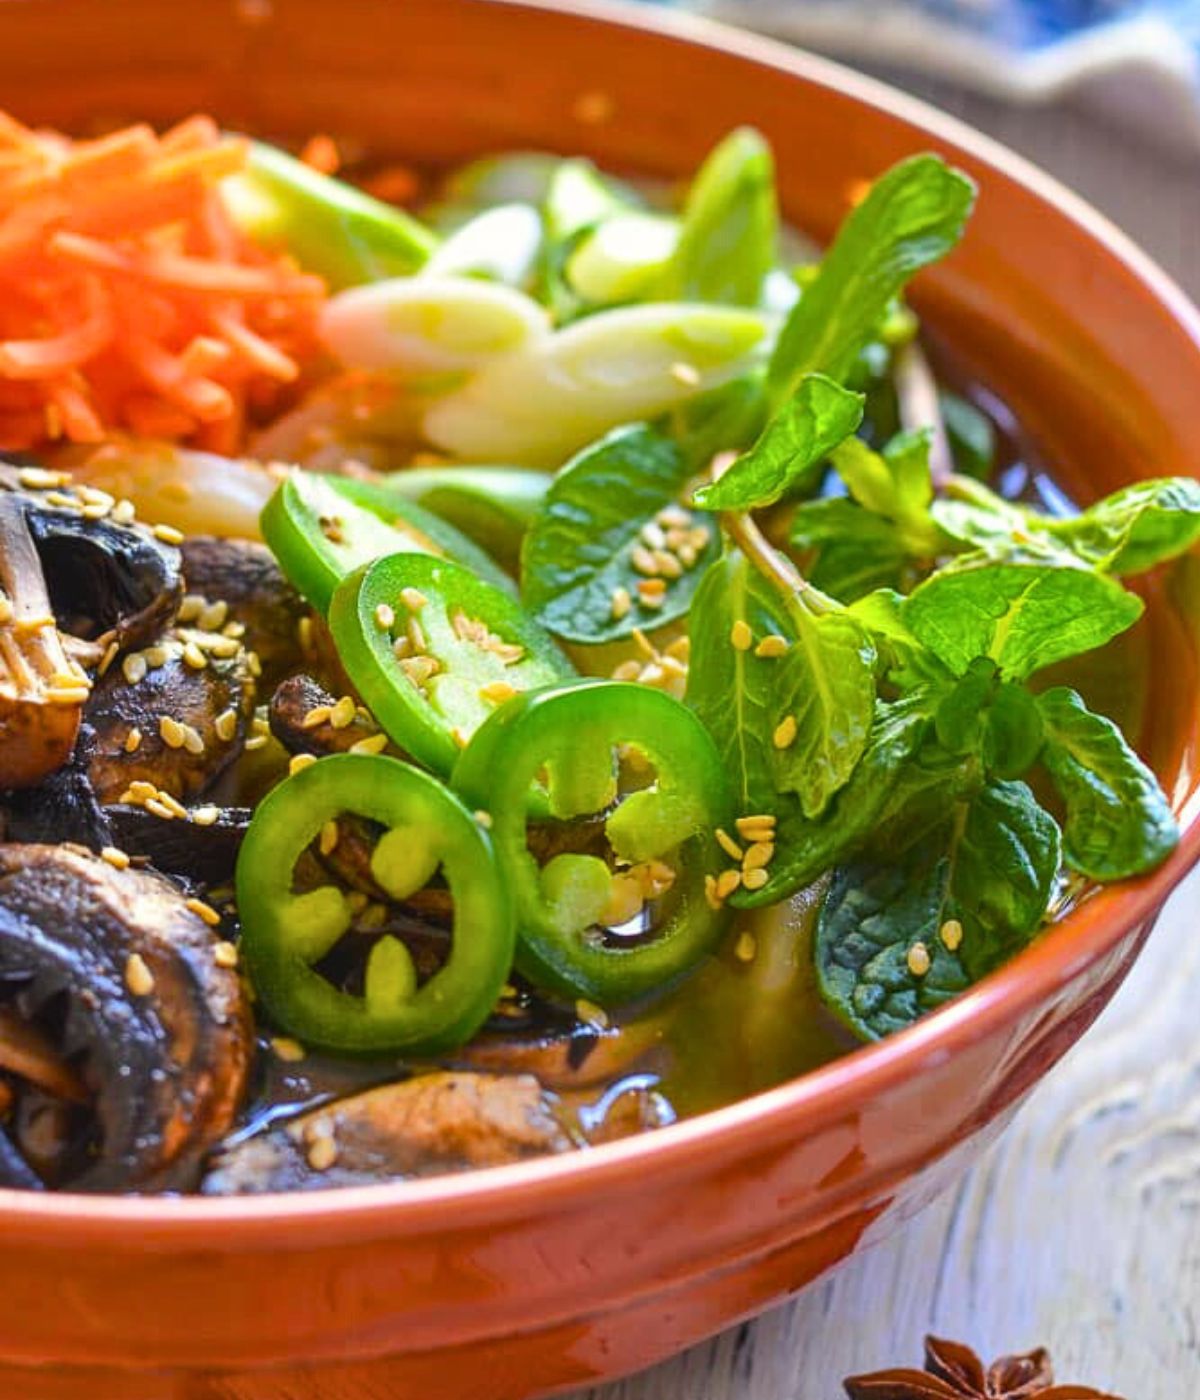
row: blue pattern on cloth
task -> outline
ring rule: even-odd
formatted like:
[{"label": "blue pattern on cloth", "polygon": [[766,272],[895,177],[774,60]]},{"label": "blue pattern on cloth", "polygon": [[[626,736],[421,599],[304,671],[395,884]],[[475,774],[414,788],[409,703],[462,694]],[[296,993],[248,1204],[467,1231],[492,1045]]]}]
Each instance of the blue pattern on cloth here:
[{"label": "blue pattern on cloth", "polygon": [[664,3],[776,35],[853,62],[899,66],[1019,101],[1040,101],[1072,92],[1156,139],[1194,152],[1200,149],[1200,0],[659,0]]}]

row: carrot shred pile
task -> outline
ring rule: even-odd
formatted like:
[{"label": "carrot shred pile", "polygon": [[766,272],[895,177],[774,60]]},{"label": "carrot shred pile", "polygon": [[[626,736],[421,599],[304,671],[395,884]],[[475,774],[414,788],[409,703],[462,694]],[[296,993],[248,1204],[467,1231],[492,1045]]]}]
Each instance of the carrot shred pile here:
[{"label": "carrot shred pile", "polygon": [[211,117],[194,116],[160,135],[141,123],[98,139],[75,141],[57,133],[31,129],[0,112],[0,450],[28,449],[54,441],[96,442],[117,431],[173,440],[186,439],[212,451],[234,453],[243,439],[248,419],[268,415],[316,351],[315,316],[326,290],[320,278],[303,273],[289,257],[266,253],[238,231],[227,211],[218,182],[245,167],[248,144],[222,134]]}]

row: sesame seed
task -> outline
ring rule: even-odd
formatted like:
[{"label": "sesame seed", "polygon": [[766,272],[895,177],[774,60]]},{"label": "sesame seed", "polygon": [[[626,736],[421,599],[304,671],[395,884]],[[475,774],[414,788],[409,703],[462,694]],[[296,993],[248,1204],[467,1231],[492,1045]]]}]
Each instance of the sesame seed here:
[{"label": "sesame seed", "polygon": [[[388,742],[387,734],[379,733],[359,740],[350,746],[348,752],[352,753],[373,755],[381,753],[386,747]],[[456,739],[458,731],[454,731]]]},{"label": "sesame seed", "polygon": [[607,1013],[598,1005],[586,999],[578,999],[575,1004],[576,1015],[581,1022],[603,1029],[609,1026],[609,1019]]},{"label": "sesame seed", "polygon": [[775,849],[774,844],[756,839],[747,849],[743,861],[743,871],[766,867],[773,857]]},{"label": "sesame seed", "polygon": [[354,698],[348,695],[343,695],[331,709],[329,715],[329,723],[336,730],[344,729],[352,723],[356,715],[356,704]]},{"label": "sesame seed", "polygon": [[212,603],[205,607],[197,619],[199,628],[206,631],[219,631],[228,618],[229,607],[227,602],[220,600]]},{"label": "sesame seed", "polygon": [[788,747],[795,741],[797,734],[797,722],[794,716],[789,714],[778,724],[773,733],[773,741],[775,748],[784,749]]},{"label": "sesame seed", "polygon": [[717,842],[731,859],[740,863],[743,859],[743,851],[722,828],[718,827],[715,832]]},{"label": "sesame seed", "polygon": [[660,608],[665,600],[666,588],[666,582],[659,578],[641,579],[636,586],[640,605],[645,608],[652,609]]},{"label": "sesame seed", "polygon": [[172,717],[164,715],[159,718],[159,734],[163,741],[169,748],[176,749],[182,748],[185,742],[185,730],[183,725]]},{"label": "sesame seed", "polygon": [[246,650],[246,665],[250,675],[256,679],[262,676],[262,668],[261,661],[256,651],[250,650]]},{"label": "sesame seed", "polygon": [[258,734],[247,738],[244,744],[245,751],[255,751],[265,746],[269,742],[269,734]]},{"label": "sesame seed", "polygon": [[761,867],[745,870],[742,874],[742,883],[747,890],[758,890],[767,884],[769,877],[767,871]]},{"label": "sesame seed", "polygon": [[390,631],[395,623],[395,613],[393,608],[385,602],[381,602],[376,607],[373,614],[376,626],[383,631]]},{"label": "sesame seed", "polygon": [[316,756],[310,753],[300,753],[291,757],[289,764],[289,775],[296,775],[317,762]]},{"label": "sesame seed", "polygon": [[100,853],[102,859],[115,868],[119,870],[127,869],[130,864],[130,856],[121,849],[111,846],[104,846]]},{"label": "sesame seed", "polygon": [[789,644],[785,638],[776,634],[770,634],[761,640],[755,649],[755,655],[762,658],[776,658],[785,655],[789,648]]},{"label": "sesame seed", "polygon": [[136,685],[145,678],[148,668],[145,658],[141,653],[136,652],[127,654],[122,663],[122,671],[124,678],[129,685]]},{"label": "sesame seed", "polygon": [[465,749],[469,742],[470,736],[461,726],[454,726],[451,731],[451,735],[456,745],[461,749]]},{"label": "sesame seed", "polygon": [[221,635],[205,642],[197,642],[197,645],[203,645],[211,654],[219,659],[230,659],[237,655],[240,648],[240,642],[235,638]]},{"label": "sesame seed", "polygon": [[220,808],[213,805],[204,805],[193,809],[190,814],[192,822],[200,826],[210,826],[216,823],[220,816]]},{"label": "sesame seed", "polygon": [[674,580],[680,578],[683,572],[683,566],[677,557],[672,553],[666,550],[656,550],[654,556],[658,571],[661,576],[669,580]]},{"label": "sesame seed", "polygon": [[188,898],[185,902],[185,907],[196,915],[206,924],[211,927],[219,925],[221,921],[221,916],[218,911],[204,901],[197,898]]},{"label": "sesame seed", "polygon": [[307,1150],[307,1157],[308,1165],[315,1171],[322,1172],[328,1170],[336,1163],[338,1155],[338,1146],[332,1135],[323,1135],[315,1138]]},{"label": "sesame seed", "polygon": [[273,1037],[270,1042],[270,1049],[277,1058],[284,1062],[295,1063],[304,1060],[306,1053],[303,1046],[296,1040],[290,1037]]},{"label": "sesame seed", "polygon": [[634,628],[631,633],[634,643],[645,656],[650,659],[657,659],[658,653],[656,649],[644,632],[639,628]]},{"label": "sesame seed", "polygon": [[70,474],[37,467],[22,467],[18,473],[18,481],[21,486],[31,490],[47,490],[64,485],[70,482]]},{"label": "sesame seed", "polygon": [[214,722],[214,728],[218,738],[224,742],[231,742],[237,733],[238,716],[234,709],[230,708],[219,714]]},{"label": "sesame seed", "polygon": [[676,502],[660,510],[655,517],[657,523],[664,528],[679,528],[688,526],[692,523],[693,515]]},{"label": "sesame seed", "polygon": [[65,705],[80,705],[86,702],[90,695],[90,686],[86,685],[80,686],[56,686],[47,688],[45,695],[47,700],[52,704]]},{"label": "sesame seed", "polygon": [[476,809],[473,815],[477,823],[486,830],[491,830],[493,825],[493,819],[490,813],[482,809]]},{"label": "sesame seed", "polygon": [[743,963],[749,963],[754,959],[757,949],[757,942],[755,937],[749,930],[743,930],[738,936],[734,949],[735,957]]},{"label": "sesame seed", "polygon": [[773,832],[777,820],[773,814],[764,813],[762,814],[752,814],[737,818],[735,824],[740,835],[750,840],[757,839],[753,833],[762,828]]},{"label": "sesame seed", "polygon": [[318,847],[321,856],[329,856],[337,846],[340,834],[339,826],[335,819],[329,819],[323,823],[319,836]]},{"label": "sesame seed", "polygon": [[323,725],[329,720],[331,712],[331,706],[322,704],[312,708],[305,713],[301,721],[301,729],[308,730]]},{"label": "sesame seed", "polygon": [[631,552],[630,561],[633,569],[640,574],[649,577],[655,577],[658,573],[658,564],[654,553],[644,545],[636,545]]},{"label": "sesame seed", "polygon": [[615,680],[629,682],[636,681],[640,678],[642,670],[642,664],[633,658],[618,664],[613,670],[611,678]]},{"label": "sesame seed", "polygon": [[176,546],[182,544],[185,538],[184,533],[174,527],[164,524],[158,524],[153,527],[153,533],[156,538],[165,543]]},{"label": "sesame seed", "polygon": [[427,647],[427,641],[424,631],[415,615],[409,617],[406,629],[407,636],[413,651],[419,653],[426,651]]},{"label": "sesame seed", "polygon": [[79,509],[79,502],[75,496],[56,490],[47,491],[45,498],[46,503],[55,507],[65,509]]},{"label": "sesame seed", "polygon": [[697,551],[692,544],[685,542],[676,546],[677,556],[685,569],[691,569],[695,564],[699,556]]},{"label": "sesame seed", "polygon": [[185,724],[182,726],[184,733],[183,746],[186,752],[194,756],[198,756],[204,753],[206,746],[203,738],[193,726]]},{"label": "sesame seed", "polygon": [[217,966],[227,969],[234,969],[238,964],[238,951],[236,945],[226,940],[222,940],[213,945],[213,959]]},{"label": "sesame seed", "polygon": [[696,367],[685,362],[675,362],[670,367],[669,372],[672,379],[683,387],[693,388],[699,386],[701,382],[701,376]]},{"label": "sesame seed", "polygon": [[115,641],[109,643],[101,660],[97,669],[98,676],[103,677],[110,668],[119,653],[119,643]]},{"label": "sesame seed", "polygon": [[116,504],[115,498],[107,492],[93,486],[82,484],[75,488],[79,497],[87,506],[98,507],[102,506],[106,513]]},{"label": "sesame seed", "polygon": [[926,945],[918,940],[909,948],[906,959],[908,970],[915,977],[924,977],[929,972],[931,965],[931,959]]},{"label": "sesame seed", "polygon": [[186,594],[181,602],[176,615],[178,622],[182,624],[193,622],[199,617],[207,605],[206,599],[202,595],[196,594]]},{"label": "sesame seed", "polygon": [[705,893],[706,899],[710,907],[715,910],[720,908],[722,902],[717,893],[717,882],[715,877],[710,874],[705,874]]},{"label": "sesame seed", "polygon": [[726,870],[719,875],[716,880],[716,893],[718,898],[723,900],[729,897],[739,886],[742,882],[741,872],[736,870]]},{"label": "sesame seed", "polygon": [[402,603],[409,612],[416,612],[425,606],[428,601],[427,597],[419,590],[414,587],[406,587],[401,590],[400,598]]},{"label": "sesame seed", "polygon": [[114,523],[124,526],[132,525],[136,518],[136,509],[132,501],[123,498],[116,503],[111,513],[111,517]]},{"label": "sesame seed", "polygon": [[513,686],[503,680],[496,680],[488,683],[480,687],[478,693],[481,699],[488,703],[498,705],[514,697],[518,692]]},{"label": "sesame seed", "polygon": [[739,618],[733,623],[730,634],[730,640],[733,647],[739,651],[748,651],[753,643],[753,635],[751,629],[744,619]]},{"label": "sesame seed", "polygon": [[152,992],[155,984],[153,975],[141,954],[136,952],[129,955],[125,968],[125,984],[133,996],[146,996]]},{"label": "sesame seed", "polygon": [[188,642],[183,649],[182,655],[185,665],[194,670],[203,670],[207,665],[207,658],[202,650],[193,642]]},{"label": "sesame seed", "polygon": [[246,633],[246,627],[244,623],[237,621],[230,621],[221,628],[222,635],[227,639],[238,640],[242,639]]},{"label": "sesame seed", "polygon": [[134,780],[128,790],[131,797],[135,802],[157,798],[158,790],[154,784],[143,780]]},{"label": "sesame seed", "polygon": [[614,620],[619,620],[624,617],[630,612],[632,605],[632,599],[628,589],[622,586],[613,587],[611,595],[611,615]]},{"label": "sesame seed", "polygon": [[942,942],[948,951],[953,952],[960,947],[963,939],[964,931],[962,923],[956,919],[947,919],[941,926],[939,933]]},{"label": "sesame seed", "polygon": [[690,638],[685,635],[675,639],[664,649],[664,655],[669,658],[685,662],[690,658]]},{"label": "sesame seed", "polygon": [[157,802],[170,813],[171,817],[183,820],[188,820],[190,815],[182,803],[166,790],[158,789],[156,798]]},{"label": "sesame seed", "polygon": [[640,532],[640,537],[643,543],[653,550],[660,550],[666,548],[667,538],[663,528],[655,521],[645,523]]},{"label": "sesame seed", "polygon": [[170,651],[166,645],[156,644],[145,649],[142,654],[149,669],[157,669],[163,667],[170,658]]}]

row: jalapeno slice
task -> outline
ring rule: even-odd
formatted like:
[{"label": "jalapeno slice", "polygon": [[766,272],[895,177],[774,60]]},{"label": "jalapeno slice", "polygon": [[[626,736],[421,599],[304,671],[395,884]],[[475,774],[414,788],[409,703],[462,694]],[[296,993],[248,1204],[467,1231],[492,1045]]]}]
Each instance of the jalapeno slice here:
[{"label": "jalapeno slice", "polygon": [[[267,795],[254,814],[239,855],[236,878],[244,964],[262,1003],[279,1026],[307,1044],[343,1052],[433,1054],[464,1044],[486,1020],[509,976],[514,946],[512,907],[486,832],[456,796],[428,774],[389,757],[343,754],[324,758],[292,775]],[[362,996],[343,991],[316,968],[352,928],[352,907],[344,891],[330,883],[298,894],[293,887],[297,863],[327,822],[349,812],[385,827],[370,860],[371,875],[393,900],[403,900],[423,888],[441,871],[455,906],[450,948],[444,964],[420,986],[410,950],[394,936],[382,935],[367,949]]]},{"label": "jalapeno slice", "polygon": [[453,563],[413,554],[395,554],[356,571],[336,590],[328,618],[342,664],[360,695],[393,741],[432,770],[448,776],[464,744],[498,707],[515,694],[570,677],[571,668],[551,638],[508,596]]},{"label": "jalapeno slice", "polygon": [[369,482],[296,470],[288,475],[265,506],[260,519],[262,534],[289,580],[315,608],[324,613],[338,584],[353,570],[380,557],[403,551],[454,559],[500,588],[513,592],[513,584],[489,556],[451,524],[399,494]]},{"label": "jalapeno slice", "polygon": [[[709,952],[721,935],[728,915],[706,898],[705,876],[720,869],[715,829],[728,822],[733,798],[714,742],[693,714],[665,693],[625,682],[582,681],[513,698],[483,725],[458,760],[451,782],[469,805],[489,811],[499,864],[511,887],[517,911],[517,967],[534,982],[553,991],[612,1007],[673,984]],[[605,829],[617,866],[587,854],[560,854],[541,867],[528,847],[526,824],[539,787],[552,817],[559,820],[608,811]],[[653,781],[619,796],[618,749],[635,759],[643,780],[652,769]]]}]

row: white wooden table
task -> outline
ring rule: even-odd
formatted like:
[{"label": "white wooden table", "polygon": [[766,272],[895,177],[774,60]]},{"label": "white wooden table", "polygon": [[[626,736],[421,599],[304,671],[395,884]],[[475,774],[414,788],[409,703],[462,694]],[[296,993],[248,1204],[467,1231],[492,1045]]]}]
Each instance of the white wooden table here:
[{"label": "white wooden table", "polygon": [[[1128,1400],[1192,1400],[1200,1395],[1200,870],[1175,895],[1137,966],[1111,1007],[1071,1055],[1039,1086],[1007,1134],[958,1188],[877,1248],[844,1264],[789,1304],[632,1380],[587,1392],[587,1400],[842,1400],[842,1376],[895,1364],[916,1364],[927,1330],[967,1341],[988,1355],[1048,1345],[1061,1378],[1108,1389]],[[1162,156],[1078,113],[1014,111],[983,99],[926,88],[927,95],[1035,159],[1111,214],[1200,299],[1200,163]]]}]

